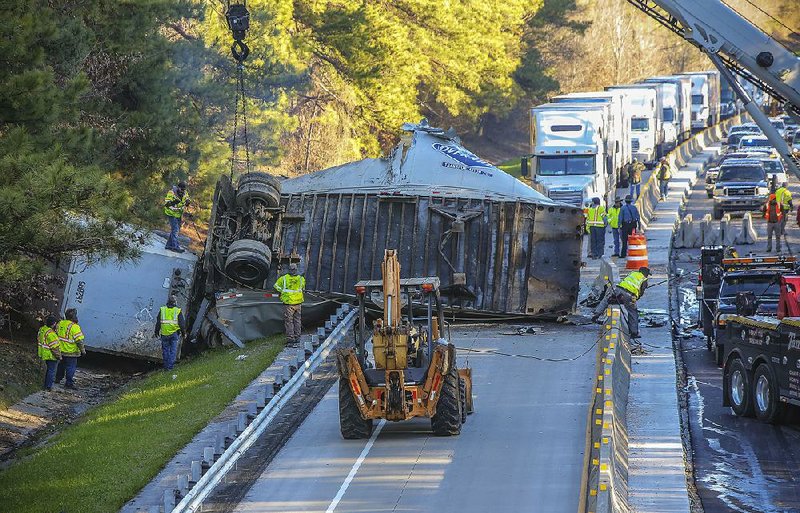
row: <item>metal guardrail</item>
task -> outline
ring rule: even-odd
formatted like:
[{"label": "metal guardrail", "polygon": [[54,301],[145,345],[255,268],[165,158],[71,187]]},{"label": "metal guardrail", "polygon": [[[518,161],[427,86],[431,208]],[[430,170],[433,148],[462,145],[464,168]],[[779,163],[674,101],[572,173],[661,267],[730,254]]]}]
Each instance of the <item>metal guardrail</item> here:
[{"label": "metal guardrail", "polygon": [[271,422],[311,375],[315,368],[325,361],[330,352],[344,337],[355,322],[357,310],[351,310],[332,330],[328,337],[276,394],[264,408],[223,453],[174,508],[171,513],[193,513],[201,510],[203,502],[242,456],[264,432]]}]

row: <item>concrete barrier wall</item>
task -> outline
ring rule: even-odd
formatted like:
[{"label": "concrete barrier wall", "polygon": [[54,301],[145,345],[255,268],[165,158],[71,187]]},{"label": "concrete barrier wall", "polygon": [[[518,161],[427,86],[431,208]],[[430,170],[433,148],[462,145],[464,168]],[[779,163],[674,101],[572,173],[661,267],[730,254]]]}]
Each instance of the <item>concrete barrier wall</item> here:
[{"label": "concrete barrier wall", "polygon": [[607,310],[607,319],[600,333],[598,365],[590,417],[590,454],[584,511],[595,513],[628,512],[628,439],[626,418],[631,369],[631,359],[627,325],[619,307],[614,306]]},{"label": "concrete barrier wall", "polygon": [[[628,513],[630,509],[628,498],[628,446],[627,409],[631,375],[631,358],[628,325],[619,307],[608,308],[606,321],[599,335],[596,375],[587,430],[587,466],[582,485],[580,510],[589,513]],[[673,150],[667,157],[670,163],[677,168],[683,167],[698,153],[719,141],[727,128],[742,121],[742,116],[735,116],[694,136]],[[636,203],[642,217],[643,227],[652,220],[659,196],[657,179],[653,173],[642,188],[642,193]],[[602,268],[596,284],[604,280],[604,276],[619,276],[614,263],[612,269]]]}]

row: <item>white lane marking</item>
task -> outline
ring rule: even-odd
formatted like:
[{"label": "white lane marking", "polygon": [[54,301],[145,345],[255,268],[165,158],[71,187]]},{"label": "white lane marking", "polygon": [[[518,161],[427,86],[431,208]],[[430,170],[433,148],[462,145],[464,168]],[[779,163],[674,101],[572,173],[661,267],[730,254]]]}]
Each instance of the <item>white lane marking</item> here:
[{"label": "white lane marking", "polygon": [[342,484],[336,495],[328,507],[325,513],[333,513],[344,495],[349,486],[372,447],[378,435],[386,423],[386,419],[382,419],[374,430],[370,438],[352,467],[349,473]]}]

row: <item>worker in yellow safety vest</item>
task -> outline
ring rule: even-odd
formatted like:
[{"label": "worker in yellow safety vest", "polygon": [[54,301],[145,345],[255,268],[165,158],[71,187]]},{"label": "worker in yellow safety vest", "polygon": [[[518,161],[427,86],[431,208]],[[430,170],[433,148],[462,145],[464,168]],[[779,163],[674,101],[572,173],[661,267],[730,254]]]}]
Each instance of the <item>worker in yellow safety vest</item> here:
[{"label": "worker in yellow safety vest", "polygon": [[168,218],[170,226],[170,233],[166,244],[165,249],[180,253],[185,252],[180,246],[177,239],[180,229],[185,208],[191,203],[186,188],[186,182],[180,181],[167,192],[164,202],[164,213]]},{"label": "worker in yellow safety vest", "polygon": [[630,272],[616,287],[608,287],[604,296],[600,303],[595,308],[592,320],[597,321],[612,301],[621,306],[625,309],[628,326],[631,338],[639,338],[639,323],[637,306],[637,302],[642,296],[648,284],[647,281],[650,271],[648,267],[642,267],[637,271]]},{"label": "worker in yellow safety vest", "polygon": [[783,182],[780,187],[776,190],[775,195],[778,202],[781,205],[784,215],[781,221],[781,232],[785,237],[785,229],[788,217],[788,214],[794,210],[791,191],[788,188],[788,182]]},{"label": "worker in yellow safety vest", "polygon": [[58,361],[62,358],[59,348],[59,339],[55,329],[59,320],[54,316],[49,314],[40,328],[37,335],[37,342],[38,356],[44,361],[46,368],[44,382],[44,389],[48,391],[52,389],[55,379]]},{"label": "worker in yellow safety vest", "polygon": [[58,365],[55,380],[59,384],[66,375],[65,389],[75,389],[74,380],[78,359],[81,355],[86,353],[84,345],[84,336],[78,323],[77,310],[73,308],[65,310],[65,319],[58,322],[56,330],[59,340],[60,351],[62,358]]},{"label": "worker in yellow safety vest", "polygon": [[288,273],[278,278],[274,286],[275,290],[279,292],[281,301],[285,304],[284,317],[285,330],[287,339],[287,343],[298,343],[301,332],[301,310],[304,299],[305,280],[304,276],[298,274],[298,265],[295,263],[290,263],[288,269]]},{"label": "worker in yellow safety vest", "polygon": [[177,305],[177,301],[174,296],[170,296],[167,301],[166,306],[162,306],[157,317],[155,329],[155,336],[161,338],[162,348],[163,368],[166,370],[172,370],[174,366],[178,351],[178,344],[181,334],[185,332],[185,319],[181,310]]},{"label": "worker in yellow safety vest", "polygon": [[607,220],[607,216],[605,207],[601,205],[600,198],[596,197],[592,199],[592,205],[588,208],[586,216],[586,222],[590,237],[590,242],[588,256],[593,259],[601,258],[604,254],[605,230]]},{"label": "worker in yellow safety vest", "polygon": [[620,213],[622,205],[622,201],[621,198],[615,198],[614,205],[608,209],[607,216],[608,224],[612,231],[614,247],[613,257],[620,257],[620,247],[621,243],[620,232]]}]

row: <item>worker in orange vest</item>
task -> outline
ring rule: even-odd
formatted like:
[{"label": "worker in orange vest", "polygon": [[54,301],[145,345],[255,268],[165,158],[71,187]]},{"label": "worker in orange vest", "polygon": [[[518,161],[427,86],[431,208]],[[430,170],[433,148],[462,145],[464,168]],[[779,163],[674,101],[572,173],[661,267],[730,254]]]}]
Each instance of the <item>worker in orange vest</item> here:
[{"label": "worker in orange vest", "polygon": [[772,252],[772,239],[774,233],[776,240],[776,248],[777,252],[781,252],[781,245],[782,223],[784,215],[782,205],[778,202],[775,192],[769,195],[767,203],[762,207],[762,211],[767,222],[767,252]]}]

